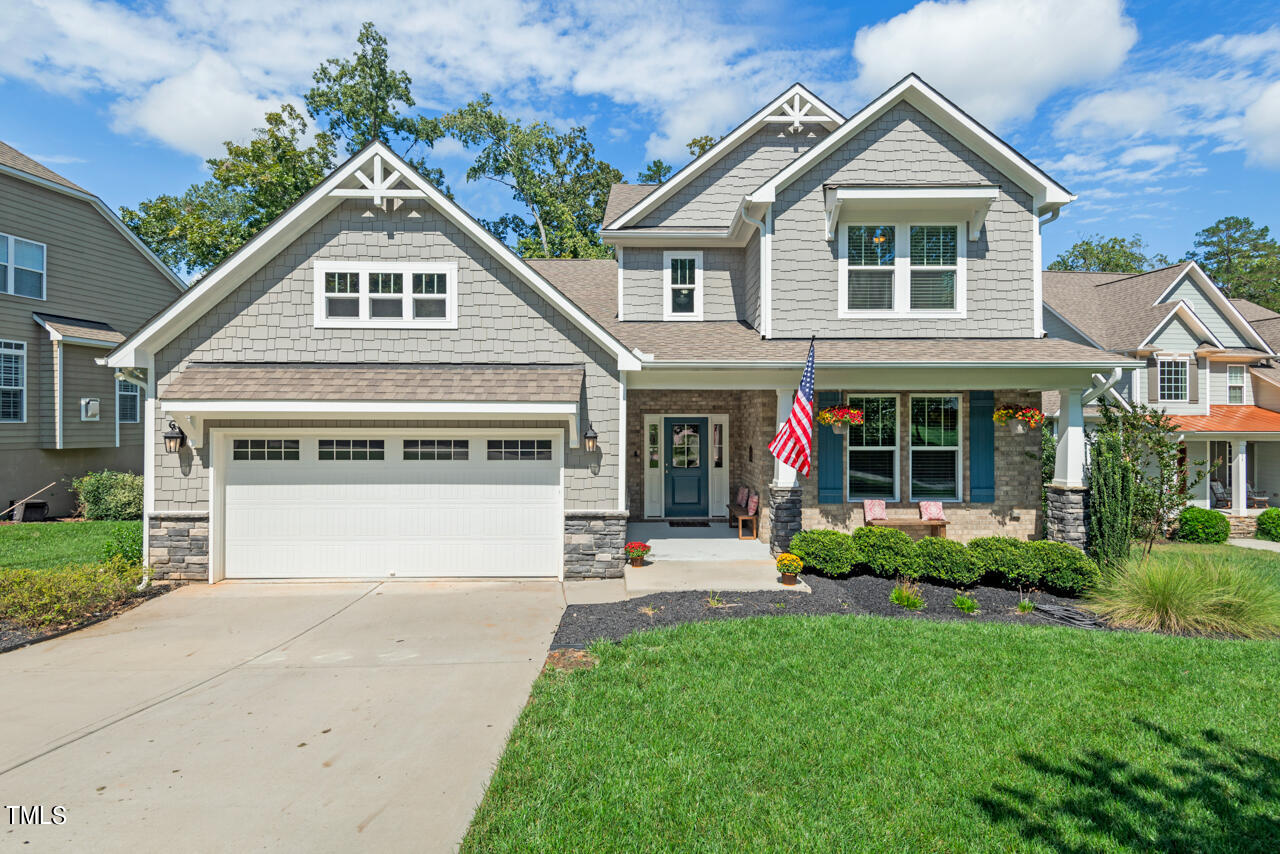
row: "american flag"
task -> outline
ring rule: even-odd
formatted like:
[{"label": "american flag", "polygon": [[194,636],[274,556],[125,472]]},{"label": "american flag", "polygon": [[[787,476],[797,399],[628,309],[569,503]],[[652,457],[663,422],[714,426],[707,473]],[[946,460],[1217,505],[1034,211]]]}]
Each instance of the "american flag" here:
[{"label": "american flag", "polygon": [[810,473],[810,461],[814,422],[814,345],[812,341],[799,388],[788,420],[768,446],[773,455],[783,463],[808,477]]}]

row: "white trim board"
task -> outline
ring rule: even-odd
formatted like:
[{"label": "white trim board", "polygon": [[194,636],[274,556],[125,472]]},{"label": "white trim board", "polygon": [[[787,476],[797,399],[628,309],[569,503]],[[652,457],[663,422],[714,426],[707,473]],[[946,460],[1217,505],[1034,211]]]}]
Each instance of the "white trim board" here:
[{"label": "white trim board", "polygon": [[1235,305],[1223,294],[1221,290],[1194,261],[1187,261],[1184,268],[1169,286],[1162,292],[1153,305],[1164,304],[1169,294],[1183,282],[1186,277],[1190,276],[1208,298],[1228,319],[1237,332],[1252,340],[1257,347],[1267,353],[1274,355],[1274,351],[1243,316]]},{"label": "white trim board", "polygon": [[1143,341],[1137,349],[1144,349],[1171,323],[1175,316],[1187,323],[1199,335],[1220,349],[1226,349],[1224,345],[1198,316],[1190,305],[1185,300],[1181,300],[1172,307],[1168,315],[1158,324],[1154,328]]}]

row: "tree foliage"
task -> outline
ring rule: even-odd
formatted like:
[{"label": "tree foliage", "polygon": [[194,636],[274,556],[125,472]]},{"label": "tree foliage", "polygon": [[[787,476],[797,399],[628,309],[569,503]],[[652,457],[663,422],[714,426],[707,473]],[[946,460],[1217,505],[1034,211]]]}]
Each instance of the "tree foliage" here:
[{"label": "tree foliage", "polygon": [[1082,239],[1057,257],[1049,266],[1049,270],[1129,273],[1135,274],[1169,265],[1169,259],[1161,253],[1148,254],[1146,243],[1137,233],[1128,239],[1117,236],[1105,237],[1099,233]]},{"label": "tree foliage", "polygon": [[691,155],[695,158],[699,157],[719,142],[722,137],[717,137],[710,135],[705,135],[692,138],[686,145],[686,146]]},{"label": "tree foliage", "polygon": [[673,167],[658,158],[649,162],[637,176],[637,182],[644,184],[663,184],[673,172]]},{"label": "tree foliage", "polygon": [[1090,450],[1088,527],[1089,553],[1101,567],[1118,567],[1128,558],[1134,527],[1133,520],[1135,476],[1134,467],[1127,456],[1124,443],[1118,434],[1104,430],[1093,435]]},{"label": "tree foliage", "polygon": [[524,208],[528,215],[509,214],[482,223],[503,241],[514,239],[514,245],[523,257],[611,257],[612,250],[601,243],[598,231],[611,185],[622,180],[621,172],[598,158],[584,127],[574,127],[562,134],[544,121],[527,124],[507,117],[494,108],[491,97],[487,94],[442,117],[441,122],[447,132],[477,154],[466,175],[468,181],[490,179],[510,189],[513,199]]},{"label": "tree foliage", "polygon": [[1231,297],[1251,300],[1270,309],[1280,311],[1280,243],[1271,237],[1268,226],[1258,226],[1248,217],[1227,216],[1197,233],[1193,249],[1186,258],[1196,261],[1215,282]]}]

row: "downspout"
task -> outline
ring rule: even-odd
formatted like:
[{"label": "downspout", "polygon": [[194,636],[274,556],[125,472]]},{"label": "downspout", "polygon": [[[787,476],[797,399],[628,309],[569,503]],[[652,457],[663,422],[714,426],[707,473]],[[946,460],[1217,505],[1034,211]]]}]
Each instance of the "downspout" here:
[{"label": "downspout", "polygon": [[[148,385],[146,380],[142,378],[143,372],[135,368],[123,368],[115,371],[113,377],[117,380],[122,380],[139,387],[141,391],[139,405],[139,421],[143,420],[142,410]],[[148,523],[144,520],[144,544],[143,577],[135,590],[139,592],[146,590],[150,581],[150,567],[145,555],[147,548],[147,541],[146,532]],[[118,406],[119,394],[117,390],[117,446],[119,445],[119,411]],[[149,444],[143,445],[149,454]]]},{"label": "downspout", "polygon": [[766,330],[766,326],[772,326],[766,322],[766,288],[768,253],[769,249],[766,242],[765,235],[766,225],[763,219],[753,218],[747,211],[745,200],[740,209],[741,216],[747,223],[757,228],[760,235],[759,288],[759,330],[763,337],[769,337]]},{"label": "downspout", "polygon": [[1044,218],[1038,218],[1034,244],[1033,275],[1033,298],[1034,302],[1033,337],[1040,338],[1045,336],[1043,317],[1043,263],[1042,232],[1044,227],[1055,221],[1060,215],[1061,207],[1056,207]]}]

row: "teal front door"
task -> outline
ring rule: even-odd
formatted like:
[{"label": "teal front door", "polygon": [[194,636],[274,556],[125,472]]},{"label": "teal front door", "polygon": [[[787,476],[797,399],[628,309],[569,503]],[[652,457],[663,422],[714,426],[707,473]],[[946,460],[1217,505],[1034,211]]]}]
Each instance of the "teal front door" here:
[{"label": "teal front door", "polygon": [[664,500],[664,515],[672,517],[708,517],[708,418],[665,418],[664,423],[665,443]]}]

